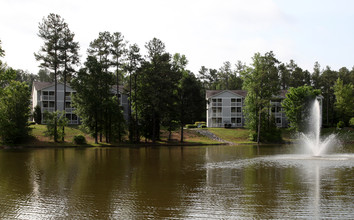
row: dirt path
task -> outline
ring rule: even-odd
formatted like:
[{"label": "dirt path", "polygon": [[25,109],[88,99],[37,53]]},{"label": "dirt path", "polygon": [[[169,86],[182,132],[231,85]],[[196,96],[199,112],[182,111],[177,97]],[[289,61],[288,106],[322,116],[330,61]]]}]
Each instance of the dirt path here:
[{"label": "dirt path", "polygon": [[211,139],[219,142],[224,143],[231,145],[234,145],[235,143],[228,141],[222,139],[217,136],[213,133],[207,130],[201,129],[195,129],[196,132]]}]

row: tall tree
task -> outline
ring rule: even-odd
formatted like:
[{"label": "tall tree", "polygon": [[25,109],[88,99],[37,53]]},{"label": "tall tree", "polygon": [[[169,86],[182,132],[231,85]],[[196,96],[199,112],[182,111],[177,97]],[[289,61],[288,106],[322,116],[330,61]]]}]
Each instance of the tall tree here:
[{"label": "tall tree", "polygon": [[[46,17],[48,18],[43,18],[42,23],[39,23],[39,31],[38,35],[44,42],[43,46],[41,46],[40,51],[34,54],[37,61],[41,61],[40,67],[44,68],[48,68],[54,72],[55,94],[54,107],[54,111],[57,111],[57,77],[61,63],[60,55],[61,47],[62,47],[61,42],[63,38],[63,32],[66,26],[66,24],[63,19],[59,15],[51,13]],[[55,130],[54,141],[57,141],[57,124],[55,120]]]},{"label": "tall tree", "polygon": [[102,88],[99,83],[101,82],[101,73],[102,69],[101,64],[95,57],[88,56],[87,60],[85,63],[85,68],[81,69],[78,73],[76,77],[72,80],[72,87],[76,90],[76,94],[73,98],[73,105],[76,109],[76,113],[81,116],[80,117],[83,124],[94,137],[96,145],[98,142],[98,135],[101,128],[100,123],[102,122],[101,117],[101,113],[103,109],[102,103],[102,99],[101,94],[104,92],[100,91]]},{"label": "tall tree", "polygon": [[324,98],[324,102],[325,102],[323,106],[325,114],[325,117],[323,117],[324,121],[326,125],[334,125],[335,123],[335,117],[336,119],[334,108],[335,97],[333,87],[338,77],[338,73],[337,72],[332,70],[328,65],[325,70],[323,72],[321,76],[321,80],[322,86],[321,90],[323,94]]},{"label": "tall tree", "polygon": [[147,59],[142,65],[142,71],[140,75],[139,86],[138,90],[140,103],[140,110],[141,118],[145,124],[144,133],[145,131],[145,137],[149,137],[154,142],[159,139],[161,119],[163,118],[163,114],[167,113],[172,100],[171,97],[176,90],[178,79],[178,72],[172,71],[170,62],[171,58],[170,54],[165,51],[165,45],[161,40],[154,38],[145,45],[148,52]]},{"label": "tall tree", "polygon": [[261,54],[257,53],[254,55],[253,60],[252,67],[247,68],[243,73],[243,86],[246,91],[247,89],[247,94],[245,102],[245,106],[246,124],[249,128],[257,133],[257,143],[261,143],[261,123],[268,118],[270,103],[272,97],[279,94],[279,85],[278,68],[277,66],[279,62],[275,57],[272,51],[262,56]]},{"label": "tall tree", "polygon": [[[63,110],[65,113],[66,105],[66,87],[68,81],[69,83],[72,76],[72,75],[75,71],[74,67],[79,63],[79,56],[78,52],[79,48],[79,43],[74,41],[74,36],[76,35],[72,32],[71,32],[67,24],[64,24],[63,33],[62,38],[60,42],[61,47],[59,52],[59,56],[61,61],[61,66],[62,80],[64,84],[64,101]],[[65,126],[63,126],[62,129],[62,133],[65,133]],[[62,141],[64,141],[64,135],[62,135]]]},{"label": "tall tree", "polygon": [[173,66],[175,70],[180,72],[180,78],[177,91],[177,104],[175,108],[179,111],[176,112],[180,126],[181,131],[180,142],[184,142],[184,136],[183,127],[188,123],[194,123],[200,116],[205,110],[205,103],[203,95],[201,94],[202,88],[201,90],[202,85],[194,75],[191,71],[186,70],[186,66],[188,61],[184,55],[180,56],[179,54],[175,54],[173,58]]},{"label": "tall tree", "polygon": [[[120,32],[116,32],[111,35],[111,45],[110,52],[112,56],[111,65],[114,69],[115,67],[116,77],[116,84],[117,90],[118,92],[119,91],[119,86],[120,82],[119,81],[121,69],[123,67],[124,61],[124,56],[126,53],[126,47],[125,49],[126,44],[124,41],[124,37]],[[119,103],[119,98],[118,93],[117,91],[117,93],[118,101]]]},{"label": "tall tree", "polygon": [[[98,85],[102,86],[102,88],[99,88],[98,91],[102,92],[109,88],[114,84],[113,75],[109,70],[111,63],[110,57],[111,53],[111,34],[106,31],[104,32],[100,32],[98,38],[94,40],[90,43],[90,47],[87,49],[89,56],[94,56],[100,64],[101,69],[102,67],[101,73],[101,77],[99,80]],[[98,125],[103,127],[99,129],[100,133],[100,140],[102,143],[103,132],[110,130],[109,116],[107,113],[108,109],[105,109],[99,113],[101,114],[100,120],[103,121]],[[100,94],[102,100],[108,102],[109,96],[107,96],[103,93]],[[109,134],[106,138],[106,142],[109,142]],[[110,80],[105,80],[110,78]],[[120,91],[118,89],[117,93]]]},{"label": "tall tree", "polygon": [[282,103],[282,107],[283,107],[291,128],[297,131],[304,131],[308,124],[307,122],[308,120],[307,116],[310,112],[311,104],[315,99],[321,92],[317,89],[313,89],[311,86],[305,85],[295,88],[291,87],[286,95],[286,97]]},{"label": "tall tree", "polygon": [[[29,128],[27,123],[30,113],[30,92],[27,84],[24,82],[15,81],[16,77],[16,71],[11,68],[7,68],[0,59],[0,139],[5,143],[18,143],[28,136]],[[0,40],[0,57],[4,56],[5,54],[4,50],[2,50]]]},{"label": "tall tree", "polygon": [[335,106],[335,111],[336,109],[340,118],[340,119],[346,123],[348,123],[350,118],[354,116],[354,98],[353,100],[354,94],[354,87],[351,83],[344,85],[342,78],[338,78],[334,86],[334,94],[336,98],[336,100],[334,104]]},{"label": "tall tree", "polygon": [[[138,110],[137,89],[138,71],[140,67],[140,63],[142,62],[142,58],[140,54],[140,49],[137,44],[129,45],[129,49],[127,54],[127,58],[128,62],[127,66],[129,74],[129,138],[131,142],[138,142],[140,141],[138,123]],[[135,116],[133,120],[131,109],[134,109]],[[134,103],[134,106],[131,104]]]}]

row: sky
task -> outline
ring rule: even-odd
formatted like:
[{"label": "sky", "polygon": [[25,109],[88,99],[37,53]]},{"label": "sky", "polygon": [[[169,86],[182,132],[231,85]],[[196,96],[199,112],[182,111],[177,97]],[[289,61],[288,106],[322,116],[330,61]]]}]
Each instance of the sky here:
[{"label": "sky", "polygon": [[165,43],[167,52],[184,54],[189,62],[187,68],[197,74],[202,65],[208,68],[220,69],[224,62],[229,61],[234,64],[239,60],[248,65],[251,64],[253,55],[258,52],[262,54],[272,51],[280,62],[287,63],[292,59],[302,68],[312,72],[314,64],[317,60],[323,69],[327,66],[334,70],[344,67],[351,69],[354,65],[354,1],[348,0],[196,0],[102,0],[98,1],[88,0],[2,0],[0,18],[0,38],[6,56],[2,58],[11,68],[26,70],[31,73],[38,73],[40,63],[34,59],[34,53],[38,52],[44,41],[38,37],[38,24],[50,13],[59,14],[68,24],[71,31],[75,33],[75,39],[80,45],[81,63],[85,61],[86,53],[89,43],[98,37],[98,33],[105,31],[122,33],[129,44],[138,44],[142,54],[146,55],[145,44],[155,37]]}]

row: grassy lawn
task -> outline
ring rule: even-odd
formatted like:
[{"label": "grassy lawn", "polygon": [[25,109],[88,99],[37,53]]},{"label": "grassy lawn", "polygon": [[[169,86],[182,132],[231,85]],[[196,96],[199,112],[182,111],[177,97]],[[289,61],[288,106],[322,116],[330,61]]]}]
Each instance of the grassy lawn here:
[{"label": "grassy lawn", "polygon": [[240,128],[231,129],[219,128],[205,128],[209,131],[213,133],[220,138],[224,140],[225,140],[239,144],[243,144],[256,143],[254,142],[249,140],[249,131],[248,129]]},{"label": "grassy lawn", "polygon": [[56,143],[51,139],[50,138],[45,136],[46,129],[47,131],[46,125],[39,125],[35,124],[37,125],[32,125],[29,127],[33,130],[31,130],[31,133],[33,137],[29,143],[29,145],[40,146],[55,145],[62,146],[69,145],[73,145],[73,140],[74,136],[79,135],[84,135],[88,144],[93,145],[94,143],[94,139],[89,135],[85,133],[78,128],[80,127],[76,125],[72,125],[65,127],[65,141],[63,144],[62,142]]}]

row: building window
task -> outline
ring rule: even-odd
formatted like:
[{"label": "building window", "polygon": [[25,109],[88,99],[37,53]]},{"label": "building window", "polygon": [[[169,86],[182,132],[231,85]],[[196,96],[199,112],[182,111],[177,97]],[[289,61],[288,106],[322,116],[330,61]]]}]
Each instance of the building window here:
[{"label": "building window", "polygon": [[43,102],[43,107],[46,107],[44,108],[48,107],[48,102],[46,101]]},{"label": "building window", "polygon": [[276,124],[281,124],[281,118],[276,118]]},{"label": "building window", "polygon": [[236,107],[231,107],[231,112],[234,113],[236,112]]},{"label": "building window", "polygon": [[231,123],[236,123],[236,118],[231,118]]},{"label": "building window", "polygon": [[239,114],[242,110],[242,108],[241,107],[237,107],[236,109]]},{"label": "building window", "polygon": [[76,114],[72,114],[72,120],[77,120],[77,115]]},{"label": "building window", "polygon": [[49,107],[51,108],[55,108],[54,107],[55,102],[51,101],[49,103]]},{"label": "building window", "polygon": [[236,120],[237,124],[240,124],[241,122],[241,118],[237,118]]},{"label": "building window", "polygon": [[43,95],[48,95],[48,91],[43,91]]},{"label": "building window", "polygon": [[49,91],[49,95],[54,96],[54,91]]},{"label": "building window", "polygon": [[65,105],[66,108],[71,108],[71,103],[70,102],[66,102]]}]

